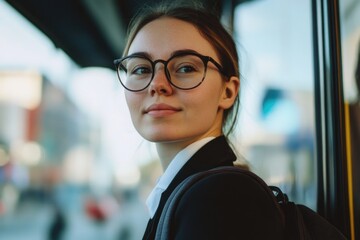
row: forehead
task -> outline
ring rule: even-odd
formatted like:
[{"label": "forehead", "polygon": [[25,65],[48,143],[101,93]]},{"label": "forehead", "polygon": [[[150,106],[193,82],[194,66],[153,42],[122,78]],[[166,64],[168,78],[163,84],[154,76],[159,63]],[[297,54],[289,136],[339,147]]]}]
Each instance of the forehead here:
[{"label": "forehead", "polygon": [[195,26],[190,23],[181,20],[165,17],[153,21],[147,24],[138,32],[130,46],[128,55],[137,52],[145,52],[154,58],[160,58],[167,59],[173,52],[184,49],[189,49],[194,50],[204,55],[208,55],[216,58],[216,52],[208,40],[203,37]]}]

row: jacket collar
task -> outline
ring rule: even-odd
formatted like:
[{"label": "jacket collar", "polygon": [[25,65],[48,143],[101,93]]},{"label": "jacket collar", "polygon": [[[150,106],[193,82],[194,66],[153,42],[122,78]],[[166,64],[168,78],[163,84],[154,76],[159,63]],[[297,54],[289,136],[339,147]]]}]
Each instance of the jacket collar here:
[{"label": "jacket collar", "polygon": [[191,157],[189,161],[185,164],[172,181],[166,190],[162,194],[160,202],[157,210],[153,218],[149,222],[143,239],[153,239],[155,235],[156,229],[163,209],[165,205],[167,200],[176,187],[184,180],[188,177],[196,173],[208,170],[216,167],[223,166],[232,166],[234,161],[236,160],[236,156],[227,142],[226,138],[223,135],[214,139],[205,145]]},{"label": "jacket collar", "polygon": [[176,187],[179,184],[188,177],[194,174],[199,172],[208,170],[216,167],[223,166],[231,166],[236,159],[236,156],[227,142],[226,138],[224,136],[220,136],[211,141],[202,147],[199,151],[194,154],[191,158],[183,167],[175,177],[173,181],[170,184],[166,192],[169,191],[171,195],[171,193]]}]

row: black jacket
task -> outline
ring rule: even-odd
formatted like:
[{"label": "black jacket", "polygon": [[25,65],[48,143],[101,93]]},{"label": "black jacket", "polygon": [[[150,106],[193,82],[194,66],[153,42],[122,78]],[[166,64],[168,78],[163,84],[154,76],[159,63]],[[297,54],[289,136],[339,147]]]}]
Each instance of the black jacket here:
[{"label": "black jacket", "polygon": [[[263,204],[257,204],[251,208],[255,210],[248,211],[249,204],[256,203],[247,197],[247,184],[239,186],[234,176],[221,175],[220,177],[212,176],[203,181],[199,182],[189,189],[181,200],[175,215],[175,221],[173,238],[177,240],[210,240],[245,239],[281,239],[282,227],[281,221],[274,211]],[[149,220],[143,239],[149,240],[154,238],[156,230],[164,205],[176,186],[189,176],[195,173],[221,166],[232,166],[236,157],[223,135],[211,141],[204,146],[197,152],[193,156],[178,173],[170,184],[166,191],[162,194],[159,206],[153,218]],[[259,225],[263,226],[259,229]]]}]

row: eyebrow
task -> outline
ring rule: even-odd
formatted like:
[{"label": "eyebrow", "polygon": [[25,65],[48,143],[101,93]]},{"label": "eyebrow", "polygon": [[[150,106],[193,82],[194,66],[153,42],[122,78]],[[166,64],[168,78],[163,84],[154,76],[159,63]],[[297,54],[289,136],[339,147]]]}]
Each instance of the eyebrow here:
[{"label": "eyebrow", "polygon": [[[171,53],[169,58],[168,59],[176,55],[186,54],[187,53],[191,53],[200,54],[200,53],[192,49],[180,49],[182,50],[178,50],[174,51]],[[145,57],[151,59],[153,59],[151,55],[147,52],[135,52],[127,56],[138,56]]]}]

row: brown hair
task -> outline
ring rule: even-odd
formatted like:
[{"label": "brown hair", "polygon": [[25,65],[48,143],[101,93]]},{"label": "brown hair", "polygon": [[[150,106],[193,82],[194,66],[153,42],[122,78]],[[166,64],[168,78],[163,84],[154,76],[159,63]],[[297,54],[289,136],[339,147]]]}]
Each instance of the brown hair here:
[{"label": "brown hair", "polygon": [[[163,4],[152,7],[147,6],[135,16],[130,23],[127,42],[124,49],[123,56],[127,56],[130,45],[139,31],[147,24],[157,19],[164,17],[173,18],[187,22],[195,26],[203,37],[212,45],[217,53],[225,73],[230,76],[240,77],[238,60],[238,56],[235,43],[232,37],[226,29],[222,25],[218,17],[206,10],[201,6],[191,6],[187,5],[172,3]],[[234,105],[229,109],[224,112],[223,129],[226,135],[231,133],[235,126],[237,118],[239,105],[239,96],[237,96]]]}]

